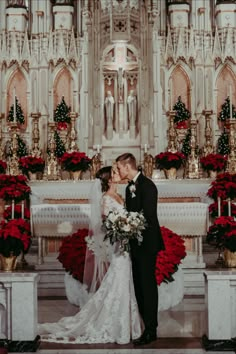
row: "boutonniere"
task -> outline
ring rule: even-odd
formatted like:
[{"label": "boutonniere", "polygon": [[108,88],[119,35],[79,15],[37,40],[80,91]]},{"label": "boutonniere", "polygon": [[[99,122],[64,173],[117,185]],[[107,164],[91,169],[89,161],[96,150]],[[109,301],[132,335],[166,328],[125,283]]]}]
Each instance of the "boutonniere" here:
[{"label": "boutonniere", "polygon": [[135,184],[131,184],[129,187],[129,188],[131,195],[132,198],[136,197],[135,190],[136,192],[136,188]]}]

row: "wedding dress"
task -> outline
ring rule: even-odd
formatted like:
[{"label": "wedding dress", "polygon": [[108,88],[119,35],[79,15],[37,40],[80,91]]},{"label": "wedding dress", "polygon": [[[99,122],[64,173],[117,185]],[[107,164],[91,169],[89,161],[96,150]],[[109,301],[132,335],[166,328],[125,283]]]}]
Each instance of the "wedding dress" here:
[{"label": "wedding dress", "polygon": [[[110,265],[107,272],[104,277],[99,288],[77,314],[73,316],[62,318],[58,323],[47,323],[39,325],[39,331],[42,341],[68,343],[86,343],[90,344],[97,343],[112,343],[125,344],[130,342],[130,339],[137,339],[141,334],[141,330],[140,317],[134,291],[130,255],[126,252],[121,254],[118,249],[112,255]],[[107,215],[109,211],[119,210],[124,207],[114,199],[108,195],[103,195],[104,214]]]}]

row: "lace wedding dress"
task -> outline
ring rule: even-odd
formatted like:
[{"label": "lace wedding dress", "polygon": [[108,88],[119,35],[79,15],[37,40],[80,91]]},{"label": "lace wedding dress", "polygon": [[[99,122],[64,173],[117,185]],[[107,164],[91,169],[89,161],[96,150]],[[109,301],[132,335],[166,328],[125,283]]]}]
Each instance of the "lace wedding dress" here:
[{"label": "lace wedding dress", "polygon": [[[138,338],[141,334],[140,318],[133,285],[131,262],[129,254],[125,252],[121,255],[118,251],[113,253],[108,271],[105,275],[99,288],[77,314],[71,317],[62,318],[58,323],[47,323],[39,325],[39,331],[42,341],[68,343],[86,343],[90,344],[97,343],[112,343],[125,344],[130,342],[130,339]],[[110,211],[122,208],[124,207],[115,200],[106,194],[103,198],[104,212],[105,216]]]}]

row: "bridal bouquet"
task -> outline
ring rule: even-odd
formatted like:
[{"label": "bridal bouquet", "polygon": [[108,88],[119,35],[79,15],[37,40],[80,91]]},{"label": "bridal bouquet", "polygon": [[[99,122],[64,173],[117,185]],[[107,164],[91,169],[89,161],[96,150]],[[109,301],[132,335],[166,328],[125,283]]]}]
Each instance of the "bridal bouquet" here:
[{"label": "bridal bouquet", "polygon": [[139,244],[143,241],[142,231],[146,228],[147,224],[142,212],[141,213],[137,212],[129,212],[125,209],[120,211],[111,211],[103,222],[103,226],[106,233],[104,239],[105,240],[109,239],[110,243],[113,244],[117,241],[120,245],[121,252],[129,251],[130,247],[128,242],[132,239],[137,239]]}]

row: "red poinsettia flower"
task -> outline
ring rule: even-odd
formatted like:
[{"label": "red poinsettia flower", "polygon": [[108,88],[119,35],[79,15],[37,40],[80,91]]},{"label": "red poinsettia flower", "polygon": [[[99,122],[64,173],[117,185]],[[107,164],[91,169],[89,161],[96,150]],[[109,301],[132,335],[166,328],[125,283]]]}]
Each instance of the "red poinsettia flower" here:
[{"label": "red poinsettia flower", "polygon": [[156,265],[156,276],[157,284],[159,285],[163,282],[168,282],[173,281],[172,275],[178,270],[178,266],[181,262],[181,261],[186,255],[184,241],[180,236],[165,227],[161,227],[162,236],[164,241],[165,246],[165,250],[160,251],[157,256]]},{"label": "red poinsettia flower", "polygon": [[14,255],[18,256],[22,251],[27,252],[29,248],[31,241],[30,223],[27,220],[19,218],[20,219],[14,219],[7,221],[2,221],[0,224],[0,247],[1,253],[6,257],[10,257],[8,256]]},{"label": "red poinsettia flower", "polygon": [[22,170],[24,174],[28,175],[28,172],[34,173],[39,172],[43,172],[45,166],[45,162],[42,158],[33,156],[24,156],[26,157],[21,157],[19,160],[19,166],[21,170]]},{"label": "red poinsettia flower", "polygon": [[27,179],[25,176],[21,175],[16,176],[8,175],[0,175],[0,198],[1,198],[7,201],[14,199],[16,203],[29,198],[31,191],[30,187],[27,184]]},{"label": "red poinsettia flower", "polygon": [[207,195],[215,200],[219,197],[223,200],[228,198],[233,199],[236,197],[236,174],[231,175],[227,173],[222,173],[224,174],[219,174],[216,178],[216,180],[211,183],[211,187],[208,190]]},{"label": "red poinsettia flower", "polygon": [[66,122],[58,122],[57,127],[58,130],[66,130],[68,126]]},{"label": "red poinsettia flower", "polygon": [[185,163],[185,159],[186,159],[185,155],[179,152],[174,153],[170,152],[163,152],[155,156],[155,160],[156,162],[157,168],[162,169],[167,169],[174,168],[178,169]]},{"label": "red poinsettia flower", "polygon": [[214,171],[221,171],[225,169],[226,167],[227,161],[227,157],[220,154],[216,154],[212,153],[213,154],[208,154],[208,155],[201,158],[200,161],[201,164],[203,169],[207,171],[211,170]]},{"label": "red poinsettia flower", "polygon": [[83,280],[84,267],[86,251],[87,243],[86,245],[85,237],[88,236],[88,229],[84,228],[85,229],[80,229],[75,233],[71,235],[64,238],[61,246],[59,250],[59,254],[58,259],[62,264],[66,271],[67,271],[75,278],[82,282]]},{"label": "red poinsettia flower", "polygon": [[[22,218],[22,206],[20,205],[15,205],[14,208],[14,219]],[[12,216],[12,204],[5,209],[5,210],[3,214],[3,218],[7,220],[11,220]],[[24,207],[24,219],[29,220],[30,220],[30,210],[28,208]]]},{"label": "red poinsettia flower", "polygon": [[81,170],[82,171],[86,171],[89,167],[91,163],[91,159],[83,152],[70,152],[72,153],[65,152],[61,158],[61,162],[62,166],[63,169],[69,171],[77,171]]},{"label": "red poinsettia flower", "polygon": [[214,245],[215,247],[220,249],[225,248],[229,249],[232,253],[236,251],[236,223],[233,217],[229,216],[221,216],[216,219],[213,225],[210,226],[207,234],[207,238],[206,239],[207,243]]},{"label": "red poinsettia flower", "polygon": [[[218,216],[218,204],[219,203],[215,202],[209,205],[209,213],[212,218],[213,216],[213,218]],[[221,201],[221,215],[224,216],[228,216],[229,211],[228,208],[228,202],[226,201]],[[231,203],[231,214],[232,216],[236,216],[236,205],[233,203]]]}]

